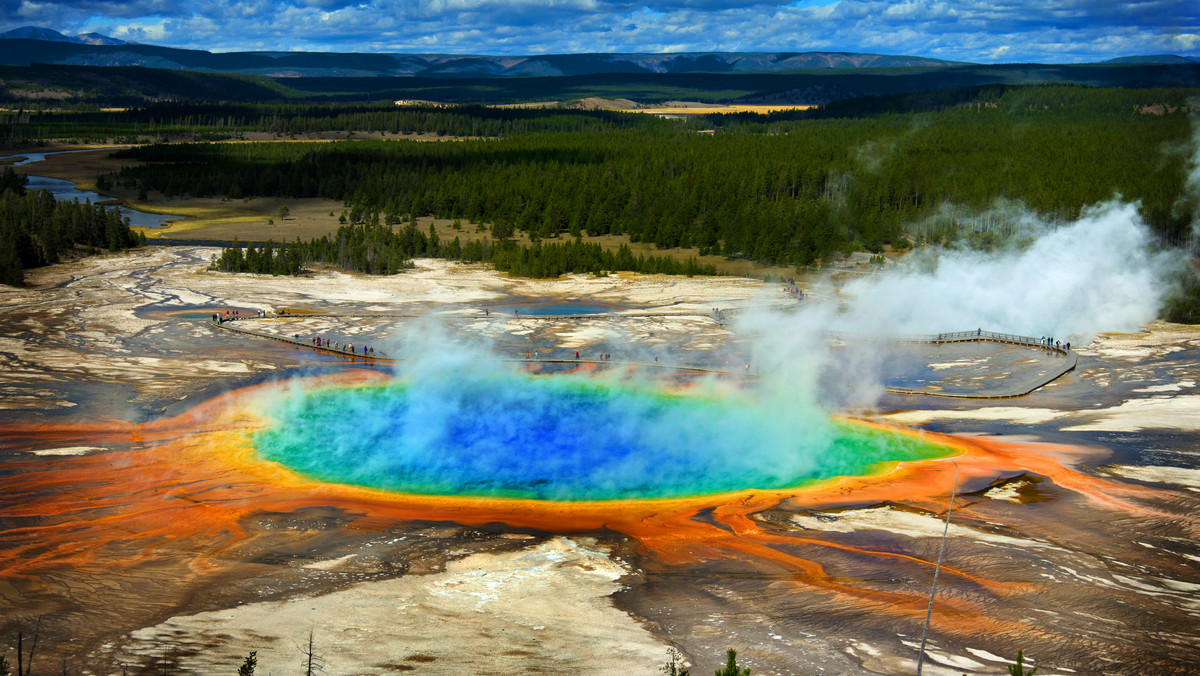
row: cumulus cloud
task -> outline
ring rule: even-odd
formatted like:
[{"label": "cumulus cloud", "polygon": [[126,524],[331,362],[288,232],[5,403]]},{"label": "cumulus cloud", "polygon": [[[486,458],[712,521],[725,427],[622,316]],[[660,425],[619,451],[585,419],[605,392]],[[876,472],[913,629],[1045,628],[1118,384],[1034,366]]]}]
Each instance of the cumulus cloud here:
[{"label": "cumulus cloud", "polygon": [[157,28],[154,33],[139,33],[165,45],[221,51],[254,48],[336,51],[424,51],[507,54],[579,52],[748,51],[801,51],[827,49],[913,54],[957,60],[1072,62],[1133,54],[1172,53],[1195,55],[1200,48],[1200,6],[1189,0],[1096,3],[1091,0],[986,2],[979,0],[686,0],[281,0],[21,0],[0,4],[0,27],[9,28],[32,24],[72,33],[93,31],[132,36],[149,25]]}]

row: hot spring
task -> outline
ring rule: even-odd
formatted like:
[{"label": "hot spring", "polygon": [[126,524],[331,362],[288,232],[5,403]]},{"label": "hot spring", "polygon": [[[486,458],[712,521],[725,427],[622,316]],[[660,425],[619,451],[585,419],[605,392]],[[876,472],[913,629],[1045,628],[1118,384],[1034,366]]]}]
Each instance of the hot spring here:
[{"label": "hot spring", "polygon": [[651,386],[583,377],[536,377],[512,372],[452,376],[442,372],[441,377],[292,390],[267,406],[268,425],[251,436],[258,457],[281,464],[309,479],[417,495],[473,496],[552,501],[597,501],[686,498],[751,490],[776,490],[796,487],[835,477],[876,473],[899,461],[935,458],[956,453],[952,448],[909,434],[831,418],[781,399],[762,399],[748,392],[670,392]]}]

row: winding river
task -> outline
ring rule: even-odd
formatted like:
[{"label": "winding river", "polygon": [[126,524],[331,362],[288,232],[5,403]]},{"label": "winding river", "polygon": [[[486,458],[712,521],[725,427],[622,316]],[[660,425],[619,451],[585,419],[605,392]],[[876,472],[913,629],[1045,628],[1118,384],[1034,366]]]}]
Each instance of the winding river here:
[{"label": "winding river", "polygon": [[[33,191],[48,190],[60,201],[89,201],[95,204],[109,202],[114,198],[92,191],[80,189],[77,183],[68,180],[36,175],[28,173],[26,188]],[[183,217],[178,214],[162,214],[139,211],[122,205],[114,205],[110,208],[116,208],[132,227],[160,228],[165,226],[167,221]],[[16,154],[0,157],[0,161],[16,158],[23,158],[11,163],[13,167],[45,160],[47,156],[60,154],[84,152],[95,152],[96,148],[79,150]]]}]

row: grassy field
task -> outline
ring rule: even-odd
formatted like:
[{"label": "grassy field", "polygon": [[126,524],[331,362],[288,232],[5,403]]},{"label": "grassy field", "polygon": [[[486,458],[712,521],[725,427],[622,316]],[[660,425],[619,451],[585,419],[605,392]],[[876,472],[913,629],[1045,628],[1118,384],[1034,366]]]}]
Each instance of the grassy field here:
[{"label": "grassy field", "polygon": [[696,103],[678,103],[671,105],[618,109],[622,112],[632,112],[662,115],[694,115],[744,113],[751,113],[766,115],[781,111],[805,110],[816,107],[809,105],[762,105],[740,104],[716,104],[712,105]]},{"label": "grassy field", "polygon": [[782,111],[806,110],[817,106],[797,104],[787,104],[777,105],[709,103],[692,101],[668,101],[660,104],[646,105],[627,99],[607,99],[596,97],[588,97],[578,101],[566,103],[558,101],[514,104],[502,104],[494,107],[501,108],[526,108],[549,109],[561,107],[570,109],[603,110],[618,112],[664,115],[694,115],[744,113],[754,113],[764,115]]}]

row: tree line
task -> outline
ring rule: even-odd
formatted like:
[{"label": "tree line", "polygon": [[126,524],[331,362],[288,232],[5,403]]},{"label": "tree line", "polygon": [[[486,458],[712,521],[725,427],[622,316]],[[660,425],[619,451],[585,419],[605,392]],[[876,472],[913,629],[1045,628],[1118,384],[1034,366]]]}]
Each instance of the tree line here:
[{"label": "tree line", "polygon": [[225,248],[211,261],[210,270],[279,275],[298,275],[314,264],[328,265],[342,270],[378,274],[392,274],[413,266],[411,258],[430,257],[465,262],[489,262],[498,270],[522,277],[547,278],[573,272],[599,274],[618,271],[695,276],[717,274],[713,266],[700,264],[693,257],[682,262],[667,256],[636,256],[624,243],[615,252],[603,249],[599,244],[572,240],[522,246],[511,240],[476,239],[463,243],[458,236],[448,241],[439,237],[431,225],[427,234],[411,223],[397,229],[383,224],[342,225],[334,235],[290,243],[236,244]]},{"label": "tree line", "polygon": [[651,115],[550,105],[543,107],[500,107],[477,104],[445,105],[421,102],[400,106],[391,101],[341,103],[165,101],[104,110],[95,105],[63,104],[52,109],[16,108],[0,112],[0,137],[13,143],[50,138],[97,142],[111,140],[134,142],[146,137],[167,140],[226,140],[250,132],[266,132],[286,136],[317,132],[422,133],[461,137],[496,137],[547,131],[569,132],[635,128],[674,128],[786,133],[795,122],[819,119],[852,119],[894,114],[928,114],[956,108],[995,107],[1011,110],[1021,108],[1083,117],[1096,114],[1126,116],[1140,109],[1157,105],[1177,109],[1185,108],[1197,89],[1153,89],[1098,88],[1075,85],[1040,85],[993,84],[844,99],[801,110],[781,110],[768,115],[746,112],[690,116],[685,119],[663,120]]},{"label": "tree line", "polygon": [[316,132],[425,133],[456,137],[497,137],[545,131],[574,132],[643,127],[667,127],[671,122],[646,115],[625,114],[611,111],[556,108],[501,108],[474,104],[457,106],[421,104],[399,106],[390,102],[342,104],[285,103],[160,103],[113,111],[94,109],[56,110],[15,110],[0,113],[0,138],[13,143],[35,139],[62,138],[99,142],[107,140],[134,143],[145,137],[163,140],[226,140],[250,132],[267,132],[287,137]]},{"label": "tree line", "polygon": [[[1050,219],[1074,220],[1085,206],[1118,196],[1140,203],[1142,216],[1166,242],[1179,244],[1189,236],[1194,205],[1182,203],[1185,155],[1161,150],[1184,145],[1191,134],[1185,112],[1146,113],[1132,102],[1157,100],[1143,91],[1138,96],[1081,88],[1049,88],[1045,90],[988,90],[972,105],[956,105],[928,114],[887,113],[872,117],[778,121],[776,132],[733,126],[718,134],[696,134],[685,125],[615,128],[598,131],[541,131],[500,138],[434,144],[397,141],[157,145],[122,151],[122,156],[146,163],[121,171],[118,182],[170,195],[225,196],[323,197],[344,202],[357,223],[375,214],[391,224],[426,215],[490,224],[495,240],[505,240],[520,230],[534,241],[570,236],[615,234],[664,248],[697,247],[701,252],[776,264],[801,265],[832,258],[845,251],[907,245],[910,239],[940,240],[962,225],[947,216],[946,204],[980,212],[1001,200],[1020,203]],[[948,227],[911,232],[911,224],[939,221]]]},{"label": "tree line", "polygon": [[49,191],[30,192],[25,189],[25,178],[7,167],[0,177],[0,283],[12,286],[23,286],[25,269],[59,262],[64,254],[80,250],[84,253],[93,253],[99,249],[122,250],[145,244],[144,236],[132,230],[117,210],[87,203],[57,201]]}]

